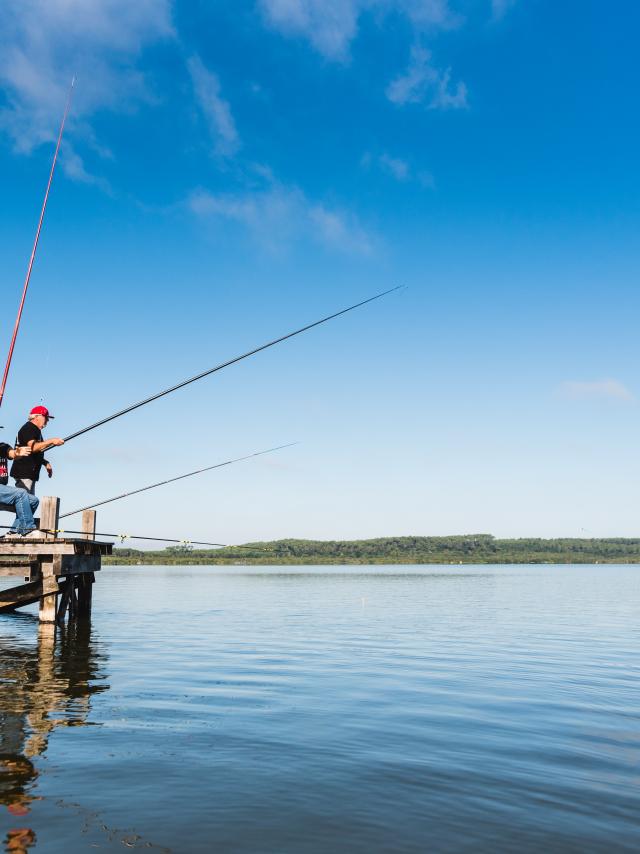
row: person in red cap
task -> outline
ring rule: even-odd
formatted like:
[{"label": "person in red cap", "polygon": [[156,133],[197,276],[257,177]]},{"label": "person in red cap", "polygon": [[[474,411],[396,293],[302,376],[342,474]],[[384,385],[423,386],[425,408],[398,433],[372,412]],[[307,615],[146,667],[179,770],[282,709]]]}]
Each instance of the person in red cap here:
[{"label": "person in red cap", "polygon": [[19,430],[16,441],[16,447],[27,447],[31,448],[31,455],[24,457],[15,456],[10,473],[14,480],[17,487],[25,489],[31,494],[35,494],[35,485],[39,478],[40,467],[44,465],[50,478],[53,473],[52,467],[44,458],[44,451],[51,447],[64,445],[64,440],[60,438],[44,439],[41,432],[48,422],[53,417],[45,406],[34,406],[29,415],[29,420]]}]

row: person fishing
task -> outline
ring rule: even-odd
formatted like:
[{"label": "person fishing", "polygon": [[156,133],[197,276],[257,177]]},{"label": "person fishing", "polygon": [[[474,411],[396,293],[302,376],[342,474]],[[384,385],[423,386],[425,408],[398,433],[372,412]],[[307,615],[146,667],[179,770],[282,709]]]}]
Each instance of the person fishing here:
[{"label": "person fishing", "polygon": [[39,503],[39,499],[22,488],[8,486],[8,459],[24,459],[30,456],[32,452],[28,446],[15,449],[4,442],[0,442],[0,503],[2,509],[13,510],[15,514],[15,521],[6,534],[0,534],[0,539],[8,535],[16,535],[25,536],[36,528],[33,514]]},{"label": "person fishing", "polygon": [[19,430],[16,441],[16,448],[29,447],[30,455],[16,455],[10,473],[15,482],[16,487],[24,489],[30,494],[35,495],[35,485],[39,478],[40,469],[44,465],[50,478],[53,474],[53,470],[50,464],[44,457],[44,451],[51,447],[64,445],[64,440],[58,437],[45,440],[41,431],[53,417],[45,406],[35,406],[29,414],[29,419]]}]

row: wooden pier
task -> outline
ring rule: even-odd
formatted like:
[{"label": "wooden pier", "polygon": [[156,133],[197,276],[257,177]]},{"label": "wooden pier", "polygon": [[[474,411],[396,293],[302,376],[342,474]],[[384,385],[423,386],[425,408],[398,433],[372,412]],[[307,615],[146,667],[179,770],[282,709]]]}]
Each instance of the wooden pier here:
[{"label": "wooden pier", "polygon": [[82,513],[82,533],[75,538],[59,537],[59,497],[44,497],[40,504],[39,530],[23,538],[0,540],[0,576],[22,576],[23,584],[0,591],[0,614],[39,602],[39,618],[42,623],[63,623],[67,614],[70,619],[87,618],[91,615],[92,597],[92,586],[95,580],[95,573],[101,571],[101,556],[112,554],[112,544],[95,541],[96,512],[91,510]]}]

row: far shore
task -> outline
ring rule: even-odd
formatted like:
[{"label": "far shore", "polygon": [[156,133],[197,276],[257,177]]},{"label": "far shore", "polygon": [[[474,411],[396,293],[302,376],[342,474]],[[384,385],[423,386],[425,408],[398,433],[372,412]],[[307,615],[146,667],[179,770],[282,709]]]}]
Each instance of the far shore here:
[{"label": "far shore", "polygon": [[640,564],[640,538],[564,538],[550,539],[534,538],[498,539],[488,534],[439,537],[405,536],[364,540],[328,541],[291,539],[251,543],[218,549],[196,549],[187,543],[155,551],[147,551],[128,548],[114,548],[112,557],[102,558],[105,565],[274,565],[330,565],[334,566],[361,565],[500,564]]}]

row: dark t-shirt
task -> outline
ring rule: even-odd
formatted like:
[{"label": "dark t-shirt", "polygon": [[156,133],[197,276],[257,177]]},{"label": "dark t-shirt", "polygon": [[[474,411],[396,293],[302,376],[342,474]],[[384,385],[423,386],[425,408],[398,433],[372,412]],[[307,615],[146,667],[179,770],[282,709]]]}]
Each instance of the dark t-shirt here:
[{"label": "dark t-shirt", "polygon": [[[44,452],[36,452],[27,457],[15,458],[12,464],[10,473],[13,478],[18,479],[27,479],[37,481],[39,477],[39,472],[44,459]],[[40,429],[32,422],[28,422],[19,429],[16,441],[17,446],[25,446],[32,441],[41,442],[43,439]]]},{"label": "dark t-shirt", "polygon": [[0,442],[0,485],[8,485],[8,453],[11,448],[11,446],[5,443]]}]

